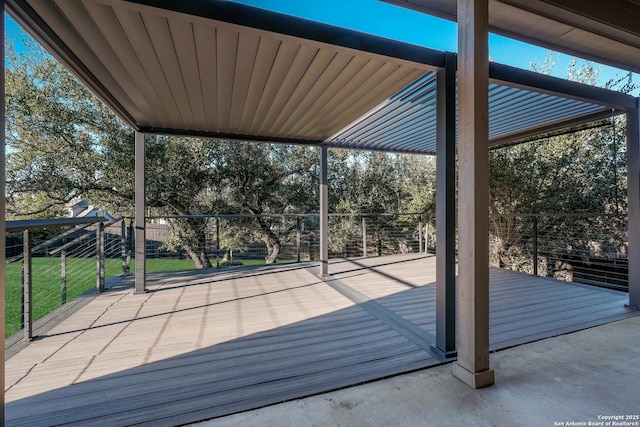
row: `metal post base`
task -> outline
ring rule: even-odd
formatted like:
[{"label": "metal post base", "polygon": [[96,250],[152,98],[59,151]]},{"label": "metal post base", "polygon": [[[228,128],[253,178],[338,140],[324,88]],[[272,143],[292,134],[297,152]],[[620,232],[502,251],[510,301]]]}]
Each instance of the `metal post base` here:
[{"label": "metal post base", "polygon": [[434,353],[441,358],[446,359],[452,359],[457,357],[457,350],[444,351],[436,346],[435,344],[432,344],[430,350]]}]

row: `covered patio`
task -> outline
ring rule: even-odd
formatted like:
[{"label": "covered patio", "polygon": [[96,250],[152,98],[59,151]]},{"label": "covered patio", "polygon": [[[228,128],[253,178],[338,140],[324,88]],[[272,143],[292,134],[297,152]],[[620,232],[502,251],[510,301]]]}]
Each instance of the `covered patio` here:
[{"label": "covered patio", "polygon": [[[108,290],[7,361],[7,425],[177,425],[235,413],[440,364],[447,362],[430,351],[435,341],[435,256],[400,255],[373,258],[332,260],[330,267],[335,272],[332,281],[319,280],[316,268],[310,264],[172,273],[153,273],[148,276],[149,292],[142,297],[134,294],[131,279],[116,278],[108,284]],[[639,315],[637,311],[624,307],[627,294],[496,269],[491,272],[491,350],[496,350]]]},{"label": "covered patio", "polygon": [[[144,262],[137,262],[135,281],[116,284],[73,317],[7,362],[7,421],[14,423],[163,423],[170,425],[200,420],[438,364],[457,358],[453,373],[475,389],[492,384],[495,378],[489,364],[489,351],[636,315],[627,305],[640,306],[640,136],[637,98],[624,94],[489,63],[485,43],[489,26],[487,1],[458,1],[461,43],[458,55],[417,47],[223,1],[144,1],[92,0],[68,1],[4,0],[6,9],[136,131],[136,259],[145,260],[145,135],[158,133],[318,146],[320,151],[320,264],[225,273],[193,272],[186,275],[146,275]],[[489,149],[568,129],[618,114],[626,114],[629,200],[629,295],[493,269],[490,287],[487,251],[488,180],[487,157]],[[381,258],[329,263],[327,247],[327,149],[352,148],[436,155],[438,164],[437,257],[385,261]],[[458,211],[455,205],[456,153],[460,163]],[[456,288],[456,216],[458,220],[459,274]]]}]

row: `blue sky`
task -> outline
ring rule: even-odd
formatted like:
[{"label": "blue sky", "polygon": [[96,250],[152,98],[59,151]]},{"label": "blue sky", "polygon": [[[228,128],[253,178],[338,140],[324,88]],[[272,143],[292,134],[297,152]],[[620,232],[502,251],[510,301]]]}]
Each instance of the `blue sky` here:
[{"label": "blue sky", "polygon": [[[320,2],[307,0],[233,0],[235,2],[270,10],[393,39],[442,51],[457,52],[457,27],[455,23],[376,0],[324,0]],[[493,61],[529,70],[531,63],[543,63],[548,53],[546,49],[491,34],[489,41],[490,56]],[[602,85],[611,79],[626,76],[629,72],[600,64],[601,69],[598,85]],[[575,57],[565,54],[560,54],[552,73],[556,77],[566,78],[568,64]],[[634,81],[640,84],[640,75],[634,75]],[[579,64],[587,61],[579,60]],[[637,90],[634,95],[639,95]]]}]

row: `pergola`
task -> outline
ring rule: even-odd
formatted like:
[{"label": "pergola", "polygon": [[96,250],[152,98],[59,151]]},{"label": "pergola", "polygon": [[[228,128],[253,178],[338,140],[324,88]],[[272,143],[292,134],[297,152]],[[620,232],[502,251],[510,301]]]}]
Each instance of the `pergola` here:
[{"label": "pergola", "polygon": [[[321,240],[321,276],[328,276],[327,150],[334,147],[430,154],[437,156],[437,228],[438,252],[436,353],[458,357],[453,373],[475,388],[493,384],[493,371],[489,368],[488,323],[488,151],[491,146],[501,146],[614,115],[627,114],[629,214],[629,305],[640,307],[640,142],[638,100],[631,96],[488,62],[487,36],[490,26],[513,36],[527,29],[515,20],[509,29],[502,29],[519,3],[527,4],[527,18],[545,27],[543,20],[560,21],[548,3],[576,3],[559,1],[415,0],[390,1],[459,20],[460,45],[458,54],[435,51],[220,0],[3,0],[7,11],[136,131],[136,259],[145,260],[145,215],[144,182],[145,134],[170,134],[320,146],[321,158],[320,224]],[[610,39],[594,30],[584,46],[571,37],[550,37],[546,45],[598,59],[636,71],[640,70],[640,36],[621,37],[632,29],[619,24]],[[455,248],[455,150],[460,161],[458,224],[459,228],[458,301],[456,308]],[[136,292],[145,292],[145,264],[136,262]],[[563,7],[563,26],[578,25],[564,16],[582,16],[580,24],[587,27],[590,22],[579,13]],[[640,14],[640,6],[621,0],[611,2]],[[0,269],[0,294],[4,295],[4,271]],[[547,33],[535,32],[520,37],[535,42],[534,35]],[[456,309],[459,329],[456,343]],[[4,161],[0,179],[4,186]],[[622,12],[614,15],[624,21]]]}]

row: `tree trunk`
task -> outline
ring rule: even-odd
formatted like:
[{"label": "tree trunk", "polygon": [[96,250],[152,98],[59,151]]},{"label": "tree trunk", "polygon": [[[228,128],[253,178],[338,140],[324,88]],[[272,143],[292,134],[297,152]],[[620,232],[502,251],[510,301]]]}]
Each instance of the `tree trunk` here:
[{"label": "tree trunk", "polygon": [[198,242],[197,248],[198,250],[197,255],[198,261],[194,260],[196,263],[196,268],[202,269],[203,268],[212,268],[212,265],[207,254],[206,239],[206,234],[207,230],[206,225],[203,227],[199,227],[197,231],[196,237],[196,241]]},{"label": "tree trunk", "polygon": [[180,244],[194,262],[196,269],[212,268],[212,265],[207,255],[206,245],[207,227],[206,220],[198,218],[183,219],[168,221],[171,227],[180,240]]},{"label": "tree trunk", "polygon": [[[265,221],[263,217],[257,217],[256,219],[259,225],[263,235],[262,238],[263,242],[266,244],[268,253],[265,259],[265,264],[275,264],[281,248],[281,244],[279,236],[273,232],[269,224]],[[258,214],[258,212],[254,210],[250,210],[252,214]]]},{"label": "tree trunk", "polygon": [[281,245],[279,238],[272,233],[262,240],[266,243],[268,252],[267,256],[265,260],[266,264],[274,264],[277,262],[277,258],[279,254]]},{"label": "tree trunk", "polygon": [[206,251],[192,248],[192,247],[185,245],[184,248],[187,253],[194,262],[196,269],[211,268],[212,265],[206,254]]}]

